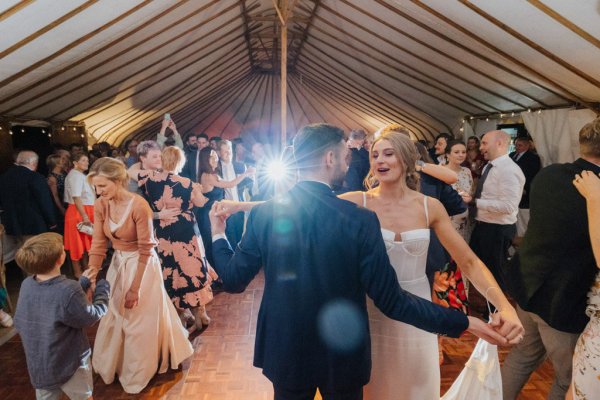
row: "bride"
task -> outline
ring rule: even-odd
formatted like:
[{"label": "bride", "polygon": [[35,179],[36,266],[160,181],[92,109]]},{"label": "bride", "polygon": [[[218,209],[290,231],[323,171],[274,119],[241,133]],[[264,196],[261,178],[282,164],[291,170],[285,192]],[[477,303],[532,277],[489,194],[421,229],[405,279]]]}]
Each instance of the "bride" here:
[{"label": "bride", "polygon": [[[512,344],[521,339],[522,328],[515,311],[499,288],[491,273],[475,255],[454,228],[442,204],[436,199],[418,193],[418,176],[414,167],[417,156],[413,142],[401,131],[384,129],[381,135],[373,142],[370,155],[371,169],[368,178],[371,189],[367,192],[353,192],[345,194],[340,197],[373,210],[379,218],[390,261],[394,267],[401,285],[406,290],[424,298],[431,299],[431,292],[425,270],[430,233],[432,228],[446,249],[467,277],[499,310],[493,317],[493,323],[499,325],[502,319],[505,323],[500,333],[507,337]],[[372,344],[372,365],[371,381],[365,388],[365,399],[388,399],[397,398],[400,391],[404,399],[440,399],[440,375],[438,361],[438,344],[435,335],[387,318],[369,301],[369,314]]]}]

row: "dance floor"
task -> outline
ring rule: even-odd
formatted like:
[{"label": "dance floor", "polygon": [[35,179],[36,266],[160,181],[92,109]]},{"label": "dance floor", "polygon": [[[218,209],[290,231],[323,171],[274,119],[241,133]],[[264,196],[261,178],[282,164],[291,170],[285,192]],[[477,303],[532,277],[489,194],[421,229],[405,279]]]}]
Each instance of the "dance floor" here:
[{"label": "dance floor", "polygon": [[[272,400],[272,388],[268,380],[252,364],[253,345],[257,314],[263,290],[264,280],[259,276],[244,293],[234,295],[219,293],[207,309],[212,320],[211,326],[192,338],[196,353],[181,369],[156,376],[142,393],[135,395],[125,394],[117,382],[106,386],[97,375],[95,378],[94,399],[99,400],[133,399],[200,400]],[[20,400],[35,399],[35,394],[29,383],[24,354],[18,334],[0,347],[0,400]],[[461,371],[473,348],[476,341],[473,336],[467,335],[459,340],[445,338],[443,343],[445,362],[442,367],[442,393],[448,388]],[[551,365],[547,360],[533,375],[519,399],[545,399],[549,390],[553,373]],[[92,327],[88,333],[92,342],[95,331]],[[508,350],[501,350],[501,360]],[[402,388],[397,399],[401,398]]]}]

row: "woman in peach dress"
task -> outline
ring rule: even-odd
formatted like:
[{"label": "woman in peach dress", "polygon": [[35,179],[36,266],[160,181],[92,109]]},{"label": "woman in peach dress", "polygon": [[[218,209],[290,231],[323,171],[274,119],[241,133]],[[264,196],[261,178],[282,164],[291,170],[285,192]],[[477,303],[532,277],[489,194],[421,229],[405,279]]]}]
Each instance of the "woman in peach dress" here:
[{"label": "woman in peach dress", "polygon": [[152,223],[152,212],[147,202],[140,196],[126,190],[128,179],[124,164],[119,160],[105,157],[98,160],[92,167],[88,177],[95,187],[99,198],[95,204],[95,222],[88,270],[84,273],[93,283],[105,257],[108,241],[112,242],[114,253],[107,275],[111,288],[108,313],[101,319],[94,343],[92,366],[106,384],[113,383],[116,374],[126,393],[140,393],[157,372],[164,373],[169,368],[178,368],[179,364],[193,354],[193,348],[187,338],[188,334],[181,324],[177,313],[164,288],[160,261],[154,249],[157,243],[154,237]]}]

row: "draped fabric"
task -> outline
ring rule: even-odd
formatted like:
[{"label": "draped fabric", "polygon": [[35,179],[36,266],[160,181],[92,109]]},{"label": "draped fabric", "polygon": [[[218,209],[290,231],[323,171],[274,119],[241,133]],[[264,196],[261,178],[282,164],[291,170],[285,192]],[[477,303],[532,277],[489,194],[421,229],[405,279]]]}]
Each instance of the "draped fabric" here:
[{"label": "draped fabric", "polygon": [[561,163],[572,162],[579,157],[578,132],[587,123],[592,121],[596,116],[594,112],[587,109],[577,110],[576,109],[566,109],[545,110],[540,113],[536,112],[525,112],[521,114],[525,125],[527,129],[534,141],[536,149],[542,161],[542,165],[545,166],[555,163]]}]

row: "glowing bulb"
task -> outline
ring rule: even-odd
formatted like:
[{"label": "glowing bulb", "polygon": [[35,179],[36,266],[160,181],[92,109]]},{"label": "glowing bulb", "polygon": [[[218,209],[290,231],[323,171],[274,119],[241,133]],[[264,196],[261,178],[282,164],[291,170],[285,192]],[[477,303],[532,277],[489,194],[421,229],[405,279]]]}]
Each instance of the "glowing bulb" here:
[{"label": "glowing bulb", "polygon": [[512,111],[511,116],[514,117],[515,115],[514,111],[513,113]]},{"label": "glowing bulb", "polygon": [[77,130],[76,127],[73,127],[73,131],[76,131]]},{"label": "glowing bulb", "polygon": [[486,122],[490,121],[488,120],[490,119],[486,117]]},{"label": "glowing bulb", "polygon": [[45,134],[46,133],[44,128],[43,130],[42,128],[42,133]]},{"label": "glowing bulb", "polygon": [[13,135],[13,131],[11,129],[9,132],[10,135]]},{"label": "glowing bulb", "polygon": [[47,136],[48,136],[49,138],[53,136],[49,133]]},{"label": "glowing bulb", "polygon": [[500,116],[500,118],[504,118],[504,114],[501,113]]},{"label": "glowing bulb", "polygon": [[540,110],[542,109],[538,110],[538,114],[541,114],[542,110]]},{"label": "glowing bulb", "polygon": [[471,115],[470,120],[473,120],[475,118],[472,116]]},{"label": "glowing bulb", "polygon": [[80,137],[83,138],[86,136],[83,134],[81,134]]},{"label": "glowing bulb", "polygon": [[531,111],[531,109],[528,109],[527,112],[530,113]]},{"label": "glowing bulb", "polygon": [[61,126],[61,130],[64,131],[65,129],[64,125],[62,128]]},{"label": "glowing bulb", "polygon": [[464,132],[464,128],[461,127],[460,130],[460,132]]},{"label": "glowing bulb", "polygon": [[23,127],[21,130],[22,133],[25,133],[25,129]]}]

